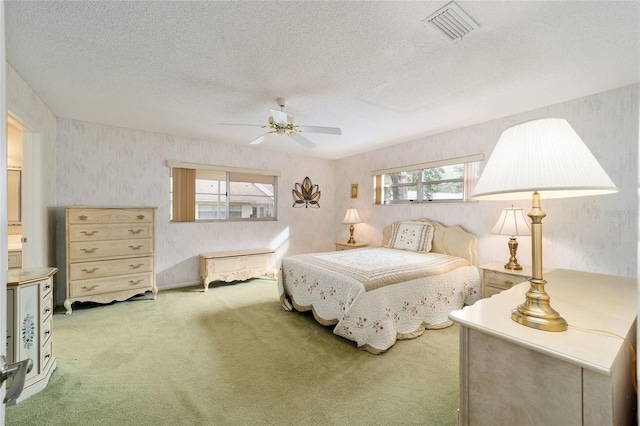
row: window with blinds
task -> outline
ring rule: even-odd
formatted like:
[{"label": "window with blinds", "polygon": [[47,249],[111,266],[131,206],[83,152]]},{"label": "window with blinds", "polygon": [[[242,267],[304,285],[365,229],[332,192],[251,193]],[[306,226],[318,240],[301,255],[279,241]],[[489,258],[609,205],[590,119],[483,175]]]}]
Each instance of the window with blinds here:
[{"label": "window with blinds", "polygon": [[277,204],[277,180],[279,172],[249,169],[231,168],[218,166],[175,162],[167,162],[170,169],[170,185],[171,221],[178,222],[227,220],[276,220]]}]

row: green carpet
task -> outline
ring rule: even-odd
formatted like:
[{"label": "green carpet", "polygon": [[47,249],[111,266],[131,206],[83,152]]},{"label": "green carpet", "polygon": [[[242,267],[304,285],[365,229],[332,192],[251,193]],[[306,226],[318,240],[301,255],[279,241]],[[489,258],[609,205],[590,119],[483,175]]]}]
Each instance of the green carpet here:
[{"label": "green carpet", "polygon": [[69,316],[57,312],[54,318],[54,351],[59,364],[46,390],[6,410],[7,425],[407,425],[455,425],[458,400],[458,327],[429,331],[418,339],[399,342],[384,354],[375,355],[356,349],[355,344],[332,334],[331,329],[317,324],[311,315],[284,311],[279,305],[275,280],[259,279],[231,285],[211,286],[207,294],[195,287],[160,292],[156,301],[141,298],[107,305],[75,304],[73,314]]}]

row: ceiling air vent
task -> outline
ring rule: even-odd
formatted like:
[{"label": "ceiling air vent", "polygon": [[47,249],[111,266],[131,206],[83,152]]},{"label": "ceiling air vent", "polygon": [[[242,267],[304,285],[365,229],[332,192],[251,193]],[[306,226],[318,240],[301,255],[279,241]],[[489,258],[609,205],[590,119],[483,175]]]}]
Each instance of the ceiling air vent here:
[{"label": "ceiling air vent", "polygon": [[450,41],[457,41],[461,39],[472,31],[479,28],[478,24],[463,10],[454,2],[450,2],[422,21],[425,26],[429,26],[435,29],[444,37]]}]

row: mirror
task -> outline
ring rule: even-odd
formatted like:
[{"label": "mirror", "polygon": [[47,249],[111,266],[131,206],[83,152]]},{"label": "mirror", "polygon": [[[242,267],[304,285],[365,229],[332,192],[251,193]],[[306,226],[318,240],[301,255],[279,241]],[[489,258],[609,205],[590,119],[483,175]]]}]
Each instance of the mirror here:
[{"label": "mirror", "polygon": [[7,169],[7,217],[9,226],[21,225],[21,169]]}]

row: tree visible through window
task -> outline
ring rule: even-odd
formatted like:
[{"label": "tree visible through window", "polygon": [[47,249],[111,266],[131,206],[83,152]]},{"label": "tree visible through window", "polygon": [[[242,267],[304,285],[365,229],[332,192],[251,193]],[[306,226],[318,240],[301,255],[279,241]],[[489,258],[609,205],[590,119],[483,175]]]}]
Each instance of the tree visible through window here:
[{"label": "tree visible through window", "polygon": [[467,201],[478,176],[478,164],[482,157],[478,156],[467,157],[405,167],[406,169],[401,168],[391,169],[374,172],[375,204],[392,204],[416,202],[438,202]]}]

